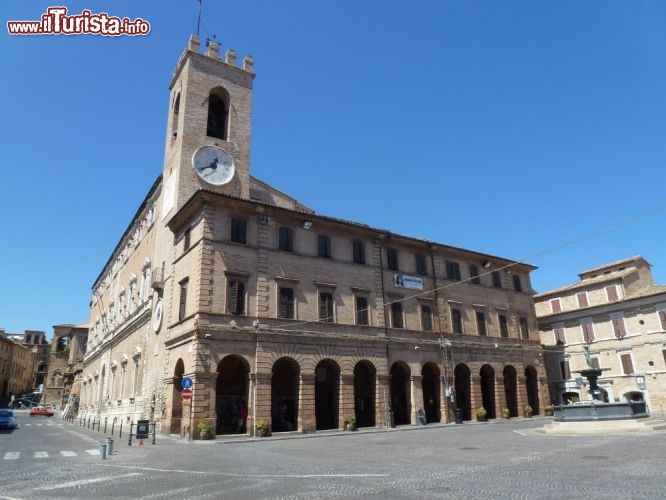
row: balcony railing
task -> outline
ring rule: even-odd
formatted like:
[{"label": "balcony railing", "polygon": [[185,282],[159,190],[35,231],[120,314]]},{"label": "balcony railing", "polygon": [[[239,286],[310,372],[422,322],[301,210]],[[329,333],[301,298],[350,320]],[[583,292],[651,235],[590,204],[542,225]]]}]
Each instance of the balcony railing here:
[{"label": "balcony railing", "polygon": [[155,291],[159,292],[163,291],[164,285],[164,272],[162,268],[156,268],[152,270],[151,277],[151,286]]}]

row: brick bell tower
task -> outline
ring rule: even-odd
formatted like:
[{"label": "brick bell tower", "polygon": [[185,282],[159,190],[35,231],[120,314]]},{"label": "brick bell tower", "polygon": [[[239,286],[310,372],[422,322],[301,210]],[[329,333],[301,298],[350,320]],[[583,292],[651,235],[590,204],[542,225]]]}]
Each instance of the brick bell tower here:
[{"label": "brick bell tower", "polygon": [[253,59],[249,55],[244,58],[241,67],[236,67],[236,53],[229,48],[224,58],[220,57],[218,41],[208,40],[205,53],[200,53],[200,42],[198,36],[192,35],[175,69],[170,86],[170,106],[167,126],[163,180],[163,217],[167,218],[178,211],[196,190],[204,189],[250,199],[250,177],[249,168],[253,78]]}]

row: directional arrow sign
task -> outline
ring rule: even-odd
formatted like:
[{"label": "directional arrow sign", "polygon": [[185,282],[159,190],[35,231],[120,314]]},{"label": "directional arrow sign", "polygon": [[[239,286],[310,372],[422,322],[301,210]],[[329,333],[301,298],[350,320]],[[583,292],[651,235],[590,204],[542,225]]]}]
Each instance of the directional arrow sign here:
[{"label": "directional arrow sign", "polygon": [[192,395],[192,389],[188,388],[184,388],[182,391],[182,398],[183,400],[187,400],[191,399]]}]

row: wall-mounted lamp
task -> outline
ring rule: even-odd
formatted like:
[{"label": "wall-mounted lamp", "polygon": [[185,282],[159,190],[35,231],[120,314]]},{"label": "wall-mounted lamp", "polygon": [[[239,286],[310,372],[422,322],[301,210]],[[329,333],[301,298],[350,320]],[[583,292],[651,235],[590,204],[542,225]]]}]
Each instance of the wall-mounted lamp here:
[{"label": "wall-mounted lamp", "polygon": [[484,261],[482,265],[483,265],[484,268],[489,269],[491,265],[491,262],[489,261]]},{"label": "wall-mounted lamp", "polygon": [[265,225],[270,224],[271,220],[271,219],[269,216],[265,215],[259,215],[258,218],[259,223]]},{"label": "wall-mounted lamp", "polygon": [[312,222],[310,221],[304,221],[302,225],[302,228],[305,230],[307,230],[311,229],[312,225]]}]

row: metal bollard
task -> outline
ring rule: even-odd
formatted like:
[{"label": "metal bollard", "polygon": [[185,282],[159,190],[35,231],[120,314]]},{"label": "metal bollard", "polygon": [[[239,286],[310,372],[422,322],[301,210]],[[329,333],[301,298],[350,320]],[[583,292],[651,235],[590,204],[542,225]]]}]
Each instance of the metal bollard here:
[{"label": "metal bollard", "polygon": [[107,444],[105,443],[101,443],[100,446],[100,457],[102,460],[106,459],[107,449]]},{"label": "metal bollard", "polygon": [[112,455],[113,449],[113,440],[111,437],[107,437],[106,439],[106,443],[107,451],[106,449],[107,457]]}]

